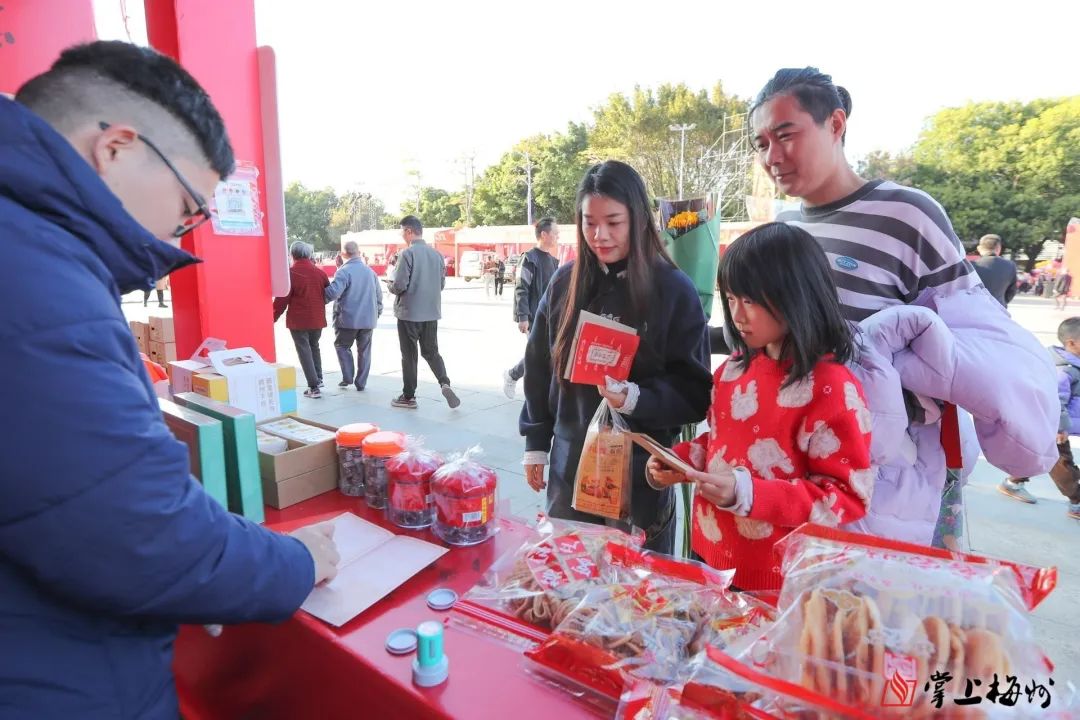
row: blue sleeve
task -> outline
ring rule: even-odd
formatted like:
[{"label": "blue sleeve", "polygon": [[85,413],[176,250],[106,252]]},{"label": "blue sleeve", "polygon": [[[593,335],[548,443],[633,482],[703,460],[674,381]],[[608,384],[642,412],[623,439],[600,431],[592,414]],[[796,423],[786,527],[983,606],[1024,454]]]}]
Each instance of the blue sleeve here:
[{"label": "blue sleeve", "polygon": [[519,420],[519,431],[526,441],[526,451],[550,451],[554,430],[556,408],[552,407],[552,394],[553,372],[551,351],[554,328],[549,329],[549,301],[550,289],[542,297],[529,333],[524,360],[525,372],[523,383],[525,401]]},{"label": "blue sleeve", "polygon": [[348,287],[350,283],[350,275],[339,268],[335,275],[334,280],[324,289],[324,302],[328,303],[337,300]]},{"label": "blue sleeve", "polygon": [[711,398],[712,379],[708,329],[699,298],[688,278],[680,272],[676,276],[686,282],[680,282],[668,310],[668,321],[663,345],[665,352],[662,372],[639,381],[640,395],[631,417],[645,427],[662,428],[674,428],[704,420]]},{"label": "blue sleeve", "polygon": [[368,271],[371,275],[371,279],[374,285],[377,303],[377,308],[376,319],[382,314],[384,305],[384,294],[383,287],[376,273],[369,266]]},{"label": "blue sleeve", "polygon": [[5,394],[10,408],[20,408],[18,421],[8,424],[0,440],[0,556],[19,567],[46,592],[95,612],[183,623],[273,621],[287,618],[299,607],[314,584],[313,558],[299,541],[270,531],[227,512],[209,497],[190,475],[187,448],[174,439],[164,423],[130,333],[120,318],[110,317],[42,330],[0,343],[0,373],[35,380],[11,384]]},{"label": "blue sleeve", "polygon": [[1058,387],[1058,393],[1061,409],[1058,432],[1070,433],[1071,428],[1071,420],[1068,409],[1069,403],[1072,397],[1072,379],[1069,374],[1065,369],[1059,367],[1057,371]]}]

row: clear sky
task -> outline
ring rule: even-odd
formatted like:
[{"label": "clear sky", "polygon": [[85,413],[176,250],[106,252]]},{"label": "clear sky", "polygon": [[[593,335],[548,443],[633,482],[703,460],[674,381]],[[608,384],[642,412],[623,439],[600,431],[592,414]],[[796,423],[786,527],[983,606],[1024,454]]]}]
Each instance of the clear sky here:
[{"label": "clear sky", "polygon": [[[412,182],[407,170],[418,167],[425,183],[456,190],[465,180],[455,159],[474,151],[478,170],[491,163],[523,136],[563,129],[568,121],[585,121],[610,93],[675,81],[706,89],[720,79],[728,92],[750,98],[778,67],[816,65],[853,94],[853,114],[848,134],[849,155],[855,159],[874,149],[901,150],[915,142],[926,117],[940,109],[974,100],[1004,100],[1080,94],[1080,3],[1076,0],[1028,0],[1021,2],[946,0],[791,2],[701,2],[697,0],[648,4],[627,0],[473,0],[417,2],[406,0],[255,0],[259,42],[277,50],[284,173],[287,181],[374,192],[394,209]],[[94,0],[99,34],[103,38],[127,38],[119,0]],[[141,1],[126,0],[132,40],[146,43]]]}]

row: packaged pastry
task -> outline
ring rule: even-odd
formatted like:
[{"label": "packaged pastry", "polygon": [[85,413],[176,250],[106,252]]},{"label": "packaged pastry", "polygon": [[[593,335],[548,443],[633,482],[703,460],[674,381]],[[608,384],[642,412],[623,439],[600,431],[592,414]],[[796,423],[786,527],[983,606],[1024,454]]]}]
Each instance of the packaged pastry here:
[{"label": "packaged pastry", "polygon": [[602,400],[588,428],[575,479],[572,506],[576,510],[616,520],[626,521],[630,519],[631,483],[631,462],[632,444],[627,426],[610,407],[606,400]]},{"label": "packaged pastry", "polygon": [[574,691],[583,689],[617,702],[627,680],[646,680],[665,685],[685,681],[695,652],[695,644],[709,620],[729,604],[734,596],[726,591],[733,573],[719,571],[697,562],[680,560],[620,546],[607,547],[602,572],[625,578],[621,582],[593,587],[544,642],[526,654],[538,671]]},{"label": "packaged pastry", "polygon": [[276,421],[260,424],[257,429],[273,435],[305,444],[313,444],[336,439],[336,432],[304,423],[292,418],[284,418]]},{"label": "packaged pastry", "polygon": [[776,623],[758,636],[744,639],[730,651],[737,659],[755,669],[841,703],[852,714],[860,712],[880,717],[900,714],[928,717],[965,712],[953,700],[1006,685],[1008,677],[1046,684],[1052,667],[1035,641],[1029,613],[1055,586],[1057,572],[885,540],[807,524],[782,540],[784,582],[781,592]]},{"label": "packaged pastry", "polygon": [[601,571],[605,549],[610,545],[639,548],[644,539],[641,533],[633,535],[618,529],[594,524],[561,520],[540,516],[535,532],[520,547],[498,559],[481,580],[465,597],[465,605],[476,604],[532,626],[545,634],[554,628],[575,608],[589,588],[615,579],[609,574],[602,577]]}]

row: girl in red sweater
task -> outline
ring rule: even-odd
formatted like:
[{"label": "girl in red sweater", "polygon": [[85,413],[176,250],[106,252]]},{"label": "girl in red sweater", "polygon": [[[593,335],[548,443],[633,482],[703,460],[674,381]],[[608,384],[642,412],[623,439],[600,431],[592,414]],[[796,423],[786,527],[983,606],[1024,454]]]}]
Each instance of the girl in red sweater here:
[{"label": "girl in red sweater", "polygon": [[850,327],[843,318],[825,253],[807,231],[780,223],[770,223],[743,235],[730,246],[720,262],[718,281],[724,304],[725,325],[731,332],[732,357],[715,373],[708,433],[673,448],[682,459],[701,471],[688,477],[651,459],[647,470],[657,486],[689,481],[695,483],[692,540],[693,551],[713,567],[736,569],[734,584],[742,590],[769,591],[780,588],[781,577],[772,546],[805,521],[833,527],[863,517],[870,502],[875,472],[870,463],[870,418],[859,382],[844,365],[857,352]]}]

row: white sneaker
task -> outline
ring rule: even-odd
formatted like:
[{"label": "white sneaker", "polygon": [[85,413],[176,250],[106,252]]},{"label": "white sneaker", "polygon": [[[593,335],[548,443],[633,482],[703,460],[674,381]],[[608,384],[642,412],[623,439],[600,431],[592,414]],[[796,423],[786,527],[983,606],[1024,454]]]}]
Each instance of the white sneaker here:
[{"label": "white sneaker", "polygon": [[505,396],[512,400],[515,399],[517,381],[511,377],[510,373],[508,370],[503,373],[503,389]]}]

